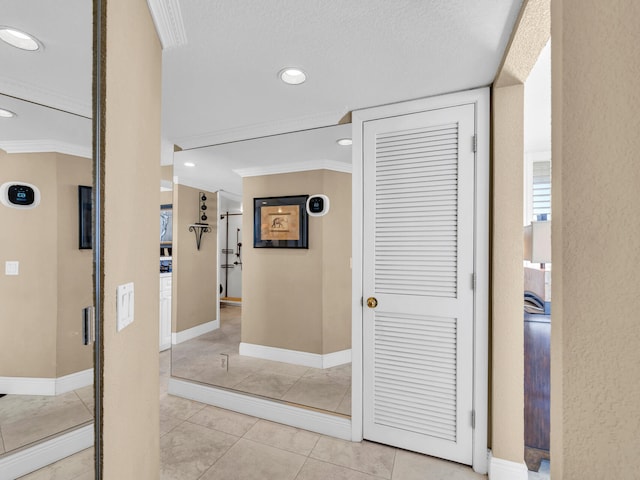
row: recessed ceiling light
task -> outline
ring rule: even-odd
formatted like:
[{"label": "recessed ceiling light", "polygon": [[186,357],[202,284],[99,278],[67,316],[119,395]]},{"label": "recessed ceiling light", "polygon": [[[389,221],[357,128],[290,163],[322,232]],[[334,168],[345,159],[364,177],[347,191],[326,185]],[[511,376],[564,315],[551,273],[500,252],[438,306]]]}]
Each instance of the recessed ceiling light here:
[{"label": "recessed ceiling light", "polygon": [[13,112],[5,109],[0,108],[0,118],[11,118],[16,116],[17,115]]},{"label": "recessed ceiling light", "polygon": [[195,163],[191,162],[184,162],[184,166],[189,167],[195,167]]},{"label": "recessed ceiling light", "polygon": [[5,26],[0,26],[0,39],[9,44],[17,48],[28,51],[37,51],[42,47],[42,43],[33,36],[11,27]]},{"label": "recessed ceiling light", "polygon": [[337,142],[336,143],[341,146],[348,146],[352,145],[352,139],[350,138],[344,138],[337,140]]},{"label": "recessed ceiling light", "polygon": [[307,77],[306,73],[300,69],[291,67],[288,67],[283,69],[279,72],[279,76],[282,81],[288,84],[293,85],[298,85],[303,83],[306,81]]}]

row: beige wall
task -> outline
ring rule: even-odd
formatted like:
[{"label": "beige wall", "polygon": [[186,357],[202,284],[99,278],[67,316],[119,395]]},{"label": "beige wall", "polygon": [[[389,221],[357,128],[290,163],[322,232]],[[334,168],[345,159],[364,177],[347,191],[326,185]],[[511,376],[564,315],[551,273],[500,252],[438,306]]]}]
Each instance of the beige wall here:
[{"label": "beige wall", "polygon": [[553,3],[552,19],[553,163],[553,235],[552,406],[552,479],[557,480],[592,478],[637,479],[640,471],[640,280],[640,216],[638,212],[638,193],[640,189],[640,135],[640,95],[637,88],[640,75],[640,30],[638,26],[640,4],[634,0],[603,2],[592,0],[565,0]]},{"label": "beige wall", "polygon": [[161,166],[161,180],[172,182],[173,182],[173,166],[171,165],[163,165],[165,166]]},{"label": "beige wall", "polygon": [[492,229],[492,330],[491,437],[492,454],[497,458],[522,463],[524,444],[524,375],[523,294],[524,289],[523,268],[523,241],[522,218],[523,196],[523,115],[524,89],[523,84],[493,89],[492,104],[494,146],[493,150]]},{"label": "beige wall", "polygon": [[[351,297],[349,260],[351,248],[351,175],[342,173],[318,170],[314,171],[245,178],[243,182],[243,204],[247,213],[243,217],[243,231],[250,232],[248,240],[243,246],[243,295],[242,342],[320,354],[351,348],[350,331],[351,322],[350,305]],[[326,193],[331,199],[330,213],[322,217],[309,217],[309,249],[253,249],[253,198],[302,194]]]},{"label": "beige wall", "polygon": [[[159,479],[159,368],[158,349],[159,327],[158,251],[158,217],[160,170],[161,47],[145,0],[102,0],[106,10],[102,26],[105,42],[103,47],[104,91],[101,96],[102,108],[102,173],[103,215],[102,288],[103,382],[102,453],[103,479]],[[135,290],[134,322],[120,332],[116,332],[116,287],[133,281]]]},{"label": "beige wall", "polygon": [[[171,165],[161,166],[161,180],[173,182],[173,166]],[[160,204],[173,204],[173,191],[162,191],[160,195],[161,197]]]},{"label": "beige wall", "polygon": [[[22,210],[0,206],[0,263],[3,269],[0,273],[0,326],[2,333],[0,337],[0,376],[14,376],[56,378],[57,292],[57,234],[56,153],[9,155],[0,150],[0,184],[9,181],[23,181],[38,186],[41,194],[41,205],[34,209]],[[19,261],[19,276],[4,276],[4,261]]]},{"label": "beige wall", "polygon": [[82,332],[81,313],[83,308],[93,305],[93,249],[78,249],[78,185],[92,186],[92,161],[88,159],[58,155],[57,170],[58,222],[58,316],[57,351],[57,377],[63,376],[93,367],[93,345],[82,345]]},{"label": "beige wall", "polygon": [[161,205],[166,204],[172,204],[173,202],[173,192],[171,191],[164,191],[160,193],[160,203]]},{"label": "beige wall", "polygon": [[331,205],[329,213],[323,217],[323,263],[323,340],[322,353],[326,354],[351,348],[351,286],[352,282],[350,265],[351,251],[351,235],[352,227],[351,204],[352,176],[348,174],[325,170],[323,174],[324,188],[322,192],[330,198]]},{"label": "beige wall", "polygon": [[519,18],[492,89],[492,183],[491,212],[491,324],[490,446],[494,457],[522,464],[524,459],[524,391],[523,300],[524,283],[522,214],[523,208],[524,118],[524,83],[549,38],[550,9],[549,0],[525,0]]},{"label": "beige wall", "polygon": [[173,236],[172,265],[173,269],[172,296],[172,332],[180,332],[199,325],[216,320],[217,260],[217,194],[206,191],[208,220],[212,231],[203,234],[200,249],[198,251],[194,233],[189,231],[189,225],[199,221],[199,193],[203,190],[175,184],[173,192]]},{"label": "beige wall", "polygon": [[17,259],[20,263],[20,275],[13,276],[0,275],[0,330],[6,333],[0,337],[0,376],[17,377],[54,378],[91,368],[93,363],[91,346],[82,345],[81,309],[92,304],[92,250],[78,250],[78,185],[91,185],[91,160],[53,153],[23,154],[10,154],[0,151],[0,183],[7,181],[22,181],[36,185],[42,194],[41,205],[34,209],[20,210],[0,206],[0,225],[11,226],[0,230],[0,263]]}]

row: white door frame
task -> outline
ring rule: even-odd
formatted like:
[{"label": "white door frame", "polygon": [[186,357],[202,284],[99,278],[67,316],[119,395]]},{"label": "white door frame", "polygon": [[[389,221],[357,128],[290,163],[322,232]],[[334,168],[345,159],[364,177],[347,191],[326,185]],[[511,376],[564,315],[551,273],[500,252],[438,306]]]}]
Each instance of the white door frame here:
[{"label": "white door frame", "polygon": [[475,427],[473,435],[473,470],[486,474],[488,465],[487,450],[488,410],[488,353],[489,267],[489,127],[490,98],[489,87],[355,111],[352,115],[353,137],[352,156],[353,167],[352,180],[352,325],[352,441],[363,440],[363,332],[362,328],[363,316],[362,300],[363,296],[363,232],[363,123],[367,121],[425,111],[467,104],[476,104],[476,124],[477,146],[475,180],[476,184],[474,256],[476,280],[474,299],[474,346],[473,401],[475,413]]}]

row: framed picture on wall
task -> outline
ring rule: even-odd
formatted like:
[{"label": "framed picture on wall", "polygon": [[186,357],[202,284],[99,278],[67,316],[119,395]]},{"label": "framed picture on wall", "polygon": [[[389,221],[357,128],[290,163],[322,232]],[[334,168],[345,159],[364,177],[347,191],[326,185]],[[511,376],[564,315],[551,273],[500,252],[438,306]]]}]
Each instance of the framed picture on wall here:
[{"label": "framed picture on wall", "polygon": [[292,196],[259,198],[254,198],[254,248],[308,248],[308,218],[306,210],[307,195]]},{"label": "framed picture on wall", "polygon": [[92,186],[78,186],[79,223],[79,249],[92,249]]}]

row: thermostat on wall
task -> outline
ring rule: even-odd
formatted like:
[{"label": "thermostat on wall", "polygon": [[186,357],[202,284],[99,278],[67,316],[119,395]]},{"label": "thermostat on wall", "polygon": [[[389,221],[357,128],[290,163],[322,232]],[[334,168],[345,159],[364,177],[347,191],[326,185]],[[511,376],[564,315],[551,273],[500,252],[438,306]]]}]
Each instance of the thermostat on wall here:
[{"label": "thermostat on wall", "polygon": [[0,186],[0,202],[7,207],[22,209],[29,209],[37,207],[40,202],[40,190],[35,186],[27,183],[19,182],[6,182]]},{"label": "thermostat on wall", "polygon": [[320,194],[310,195],[307,201],[306,207],[307,213],[311,216],[322,216],[329,212],[330,203],[329,199],[326,195]]}]

